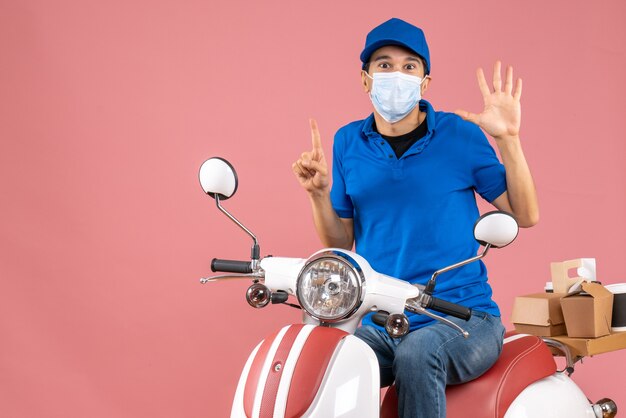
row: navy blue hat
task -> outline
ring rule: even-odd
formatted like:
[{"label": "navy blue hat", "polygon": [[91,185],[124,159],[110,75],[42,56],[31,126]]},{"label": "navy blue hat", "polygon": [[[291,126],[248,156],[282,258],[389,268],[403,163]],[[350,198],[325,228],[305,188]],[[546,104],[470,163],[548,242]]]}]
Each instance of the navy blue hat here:
[{"label": "navy blue hat", "polygon": [[430,64],[429,49],[423,31],[419,28],[398,18],[393,18],[376,27],[369,32],[367,36],[365,46],[360,56],[362,63],[366,64],[369,60],[373,52],[382,47],[390,45],[395,45],[404,47],[414,52],[424,59],[426,66],[426,74],[429,74],[431,68]]}]

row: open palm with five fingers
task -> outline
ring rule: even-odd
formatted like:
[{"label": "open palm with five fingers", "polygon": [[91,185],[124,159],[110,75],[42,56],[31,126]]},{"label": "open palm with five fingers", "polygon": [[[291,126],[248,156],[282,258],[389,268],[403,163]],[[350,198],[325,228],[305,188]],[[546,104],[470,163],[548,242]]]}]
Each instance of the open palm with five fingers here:
[{"label": "open palm with five fingers", "polygon": [[457,115],[480,126],[484,131],[496,139],[501,139],[518,136],[521,122],[521,108],[520,101],[522,90],[522,80],[518,79],[514,87],[513,82],[513,70],[511,66],[507,67],[504,84],[502,86],[501,71],[501,62],[497,60],[494,66],[493,83],[493,91],[489,88],[482,68],[477,69],[478,84],[484,100],[484,109],[482,113],[476,114],[462,110],[454,111]]},{"label": "open palm with five fingers", "polygon": [[312,150],[308,152],[304,152],[298,160],[292,164],[292,169],[296,176],[301,186],[310,194],[320,195],[328,193],[330,183],[328,173],[328,168],[326,162],[316,121],[311,118],[310,123],[312,139]]}]

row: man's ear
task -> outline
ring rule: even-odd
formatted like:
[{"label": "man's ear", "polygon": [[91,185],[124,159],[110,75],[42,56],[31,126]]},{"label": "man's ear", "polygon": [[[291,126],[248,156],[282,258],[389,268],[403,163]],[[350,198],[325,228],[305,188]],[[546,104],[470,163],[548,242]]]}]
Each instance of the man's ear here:
[{"label": "man's ear", "polygon": [[371,79],[364,70],[361,70],[361,79],[363,88],[365,93],[369,93],[371,90],[371,84],[372,80]]},{"label": "man's ear", "polygon": [[429,74],[423,79],[421,86],[421,94],[422,96],[425,94],[429,87],[430,83],[432,79]]}]

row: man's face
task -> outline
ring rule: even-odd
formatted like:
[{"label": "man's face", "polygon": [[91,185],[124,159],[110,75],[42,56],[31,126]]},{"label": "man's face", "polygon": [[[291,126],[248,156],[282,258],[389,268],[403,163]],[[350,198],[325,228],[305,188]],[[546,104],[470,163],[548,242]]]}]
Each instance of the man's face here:
[{"label": "man's face", "polygon": [[[411,51],[403,47],[402,46],[385,46],[377,50],[371,55],[369,63],[368,74],[372,77],[374,73],[383,72],[394,72],[399,71],[406,74],[418,77],[423,78],[425,74],[425,66],[423,60],[417,55]],[[364,89],[368,94],[371,89],[372,83],[372,79],[366,75],[363,69],[362,78]],[[427,77],[422,84],[422,95],[426,90],[430,79]]]}]

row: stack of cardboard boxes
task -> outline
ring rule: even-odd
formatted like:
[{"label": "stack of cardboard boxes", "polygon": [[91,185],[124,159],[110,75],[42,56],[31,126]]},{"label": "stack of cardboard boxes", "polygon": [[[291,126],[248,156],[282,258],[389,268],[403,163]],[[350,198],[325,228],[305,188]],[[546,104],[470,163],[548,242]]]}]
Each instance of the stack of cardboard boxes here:
[{"label": "stack of cardboard boxes", "polygon": [[[512,321],[518,332],[553,338],[569,346],[575,356],[589,356],[619,349],[626,348],[626,332],[611,333],[611,324],[613,312],[613,294],[599,283],[591,281],[595,276],[595,260],[590,272],[589,259],[579,259],[551,264],[552,282],[553,292],[543,292],[517,297],[513,307]],[[572,268],[580,274],[572,278],[569,274]]]}]

